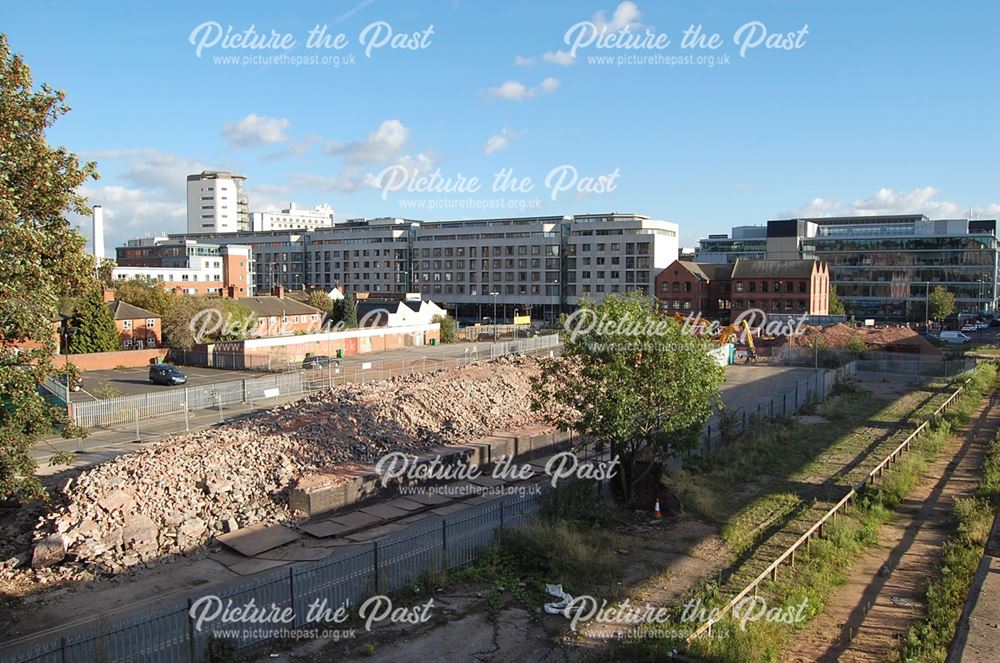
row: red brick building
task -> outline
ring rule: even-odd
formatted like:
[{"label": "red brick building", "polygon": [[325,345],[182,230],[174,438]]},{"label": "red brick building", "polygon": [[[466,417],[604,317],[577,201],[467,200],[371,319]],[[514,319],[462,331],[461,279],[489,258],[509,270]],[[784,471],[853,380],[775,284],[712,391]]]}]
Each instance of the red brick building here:
[{"label": "red brick building", "polygon": [[770,314],[809,315],[828,315],[830,280],[827,264],[816,260],[762,260],[739,259],[733,264],[709,264],[678,260],[660,272],[656,280],[656,293],[662,311],[686,315],[693,313],[711,319],[730,319],[749,309],[760,309]]},{"label": "red brick building", "polygon": [[323,311],[293,299],[275,296],[261,296],[236,298],[239,303],[251,310],[257,321],[254,335],[260,337],[268,337],[288,335],[297,332],[320,332],[324,316]]},{"label": "red brick building", "polygon": [[657,275],[655,285],[656,295],[660,301],[661,310],[671,313],[680,313],[685,316],[692,313],[708,318],[718,318],[728,316],[730,303],[729,290],[730,286],[729,275],[732,266],[728,264],[715,264],[695,263],[690,261],[676,260]]},{"label": "red brick building", "polygon": [[137,350],[160,347],[162,338],[161,317],[157,314],[118,300],[106,302],[115,321],[121,342],[121,350]]}]

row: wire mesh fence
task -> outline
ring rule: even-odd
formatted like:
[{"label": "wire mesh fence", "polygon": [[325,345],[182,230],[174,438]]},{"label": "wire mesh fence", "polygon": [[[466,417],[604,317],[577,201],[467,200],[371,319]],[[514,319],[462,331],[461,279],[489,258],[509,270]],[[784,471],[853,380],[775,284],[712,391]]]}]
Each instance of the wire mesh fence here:
[{"label": "wire mesh fence", "polygon": [[[343,547],[342,551],[320,561],[296,564],[257,576],[213,594],[225,603],[285,608],[293,609],[292,622],[282,625],[291,629],[317,626],[306,621],[311,606],[325,605],[332,611],[347,602],[355,607],[367,597],[395,592],[418,580],[466,566],[497,540],[502,530],[524,524],[538,512],[549,486],[543,484],[542,490],[506,494],[465,509],[371,541]],[[211,639],[220,637],[220,631],[199,624],[191,609],[200,597],[188,597],[142,613],[120,618],[98,616],[63,633],[45,635],[19,646],[5,646],[0,656],[0,663],[122,663],[126,662],[199,663],[205,660]],[[281,638],[284,630],[265,627],[225,629],[224,636],[240,653]]]}]

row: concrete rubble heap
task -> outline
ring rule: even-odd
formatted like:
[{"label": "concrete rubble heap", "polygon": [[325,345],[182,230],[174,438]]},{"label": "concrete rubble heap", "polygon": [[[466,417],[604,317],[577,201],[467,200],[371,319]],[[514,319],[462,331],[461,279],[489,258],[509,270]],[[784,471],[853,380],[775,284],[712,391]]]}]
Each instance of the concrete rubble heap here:
[{"label": "concrete rubble heap", "polygon": [[64,505],[41,520],[36,528],[31,563],[37,569],[72,560],[98,570],[116,573],[151,560],[197,548],[215,536],[256,523],[292,522],[298,517],[287,509],[287,488],[301,474],[341,463],[372,463],[388,451],[424,452],[441,443],[457,444],[503,429],[513,429],[541,421],[531,410],[531,377],[538,374],[538,360],[522,357],[506,357],[486,363],[364,384],[339,386],[239,422],[170,438],[143,450],[121,456],[83,472],[64,488]]}]

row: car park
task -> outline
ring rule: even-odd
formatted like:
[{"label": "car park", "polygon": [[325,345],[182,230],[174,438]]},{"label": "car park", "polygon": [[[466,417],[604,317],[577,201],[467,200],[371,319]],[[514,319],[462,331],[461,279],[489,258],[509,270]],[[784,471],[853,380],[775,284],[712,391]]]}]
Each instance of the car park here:
[{"label": "car park", "polygon": [[187,376],[179,369],[175,366],[168,364],[152,364],[149,368],[149,374],[148,378],[150,383],[170,386],[187,383]]}]

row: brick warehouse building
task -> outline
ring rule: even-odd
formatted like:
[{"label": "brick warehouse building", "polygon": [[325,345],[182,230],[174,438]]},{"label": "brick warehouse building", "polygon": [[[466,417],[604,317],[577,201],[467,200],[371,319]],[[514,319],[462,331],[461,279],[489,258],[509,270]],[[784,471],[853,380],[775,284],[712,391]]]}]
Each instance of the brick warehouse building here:
[{"label": "brick warehouse building", "polygon": [[708,264],[677,260],[659,273],[656,280],[656,293],[663,311],[685,315],[695,313],[711,319],[727,319],[750,309],[760,309],[770,314],[806,315],[828,315],[830,280],[827,264],[817,260],[763,260],[738,259],[732,264]]}]

